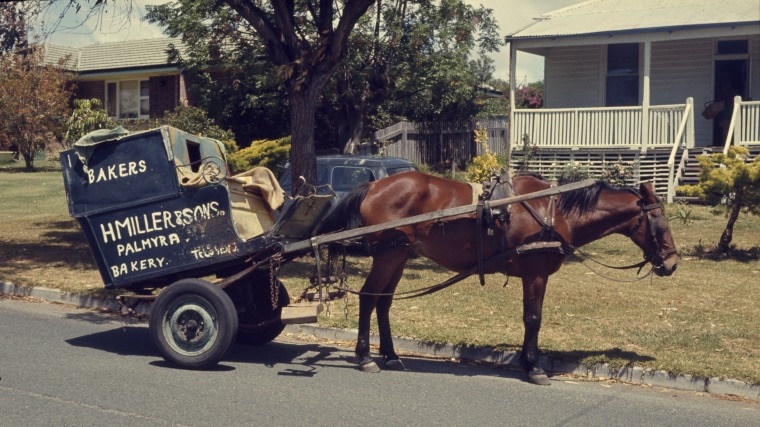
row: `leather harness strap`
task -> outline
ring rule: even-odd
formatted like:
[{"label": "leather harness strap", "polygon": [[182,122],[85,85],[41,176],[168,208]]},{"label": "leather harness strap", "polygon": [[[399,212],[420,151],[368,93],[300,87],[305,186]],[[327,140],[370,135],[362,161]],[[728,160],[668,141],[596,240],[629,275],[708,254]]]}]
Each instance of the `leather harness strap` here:
[{"label": "leather harness strap", "polygon": [[484,204],[484,197],[480,197],[477,204],[476,215],[476,230],[475,234],[476,240],[476,247],[477,269],[481,286],[485,286],[483,254],[483,226]]}]

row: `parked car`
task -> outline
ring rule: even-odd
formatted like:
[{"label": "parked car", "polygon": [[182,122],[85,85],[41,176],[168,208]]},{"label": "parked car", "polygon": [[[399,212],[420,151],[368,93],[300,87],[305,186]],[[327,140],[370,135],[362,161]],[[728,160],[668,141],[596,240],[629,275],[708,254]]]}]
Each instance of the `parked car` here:
[{"label": "parked car", "polygon": [[[359,155],[326,155],[317,157],[316,161],[317,175],[317,186],[329,185],[339,199],[355,187],[360,184],[381,179],[401,172],[417,170],[416,166],[409,160],[394,157]],[[288,195],[292,192],[292,173],[289,163],[278,181]]]}]

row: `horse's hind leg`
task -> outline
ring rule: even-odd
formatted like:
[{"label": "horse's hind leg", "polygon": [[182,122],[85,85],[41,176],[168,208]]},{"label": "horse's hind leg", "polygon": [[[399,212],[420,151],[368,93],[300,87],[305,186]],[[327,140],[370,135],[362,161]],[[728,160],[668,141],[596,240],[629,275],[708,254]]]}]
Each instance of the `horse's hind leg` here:
[{"label": "horse's hind leg", "polygon": [[[394,352],[389,317],[389,311],[393,296],[381,297],[369,294],[392,293],[395,289],[403,272],[407,254],[405,250],[397,250],[392,252],[379,255],[374,257],[370,272],[361,291],[359,309],[358,337],[355,351],[360,369],[366,372],[378,372],[379,368],[370,355],[370,326],[372,310],[377,309],[378,324],[380,336],[380,350],[386,359],[386,367],[390,369],[404,369]],[[398,361],[389,364],[390,359]]]},{"label": "horse's hind leg", "polygon": [[[392,337],[389,314],[392,303],[393,296],[384,296],[379,298],[376,309],[378,326],[380,337],[380,352],[384,357],[384,368],[391,370],[404,370],[404,365],[398,356],[395,352]],[[392,278],[390,284],[390,289],[386,288],[386,292],[390,293],[394,292],[403,272],[404,267],[403,263],[397,270],[397,274]]]},{"label": "horse's hind leg", "polygon": [[536,384],[543,385],[550,385],[548,377],[539,364],[539,360],[538,337],[542,320],[542,308],[545,292],[547,280],[547,276],[535,276],[534,278],[523,278],[523,318],[525,331],[524,336],[524,341],[521,353],[521,360],[523,367],[527,372],[529,381]]}]

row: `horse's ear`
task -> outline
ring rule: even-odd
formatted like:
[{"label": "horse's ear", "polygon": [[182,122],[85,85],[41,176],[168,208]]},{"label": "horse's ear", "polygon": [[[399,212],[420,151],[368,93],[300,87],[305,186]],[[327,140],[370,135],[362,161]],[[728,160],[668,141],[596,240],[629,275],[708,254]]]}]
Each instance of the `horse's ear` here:
[{"label": "horse's ear", "polygon": [[640,185],[639,190],[643,198],[647,200],[656,200],[656,194],[653,186],[651,182],[641,182]]}]

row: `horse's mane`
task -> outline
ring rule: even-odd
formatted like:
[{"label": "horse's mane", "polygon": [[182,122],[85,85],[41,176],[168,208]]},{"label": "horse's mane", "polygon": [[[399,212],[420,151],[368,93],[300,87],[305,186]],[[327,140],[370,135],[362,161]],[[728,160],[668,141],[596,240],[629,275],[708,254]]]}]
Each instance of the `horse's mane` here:
[{"label": "horse's mane", "polygon": [[[640,198],[641,196],[638,190],[628,187],[613,186],[601,180],[597,180],[594,185],[584,188],[567,192],[560,195],[558,200],[560,211],[566,215],[575,212],[582,214],[596,209],[600,194],[605,190],[630,192]],[[515,174],[515,177],[525,176],[548,182],[541,174],[529,171],[521,171]],[[567,184],[572,181],[560,181],[559,185]]]},{"label": "horse's mane", "polygon": [[363,183],[355,188],[346,195],[326,216],[319,227],[318,232],[322,234],[332,232],[356,228],[362,226],[359,212],[361,204],[367,194],[369,187],[369,183]]}]

